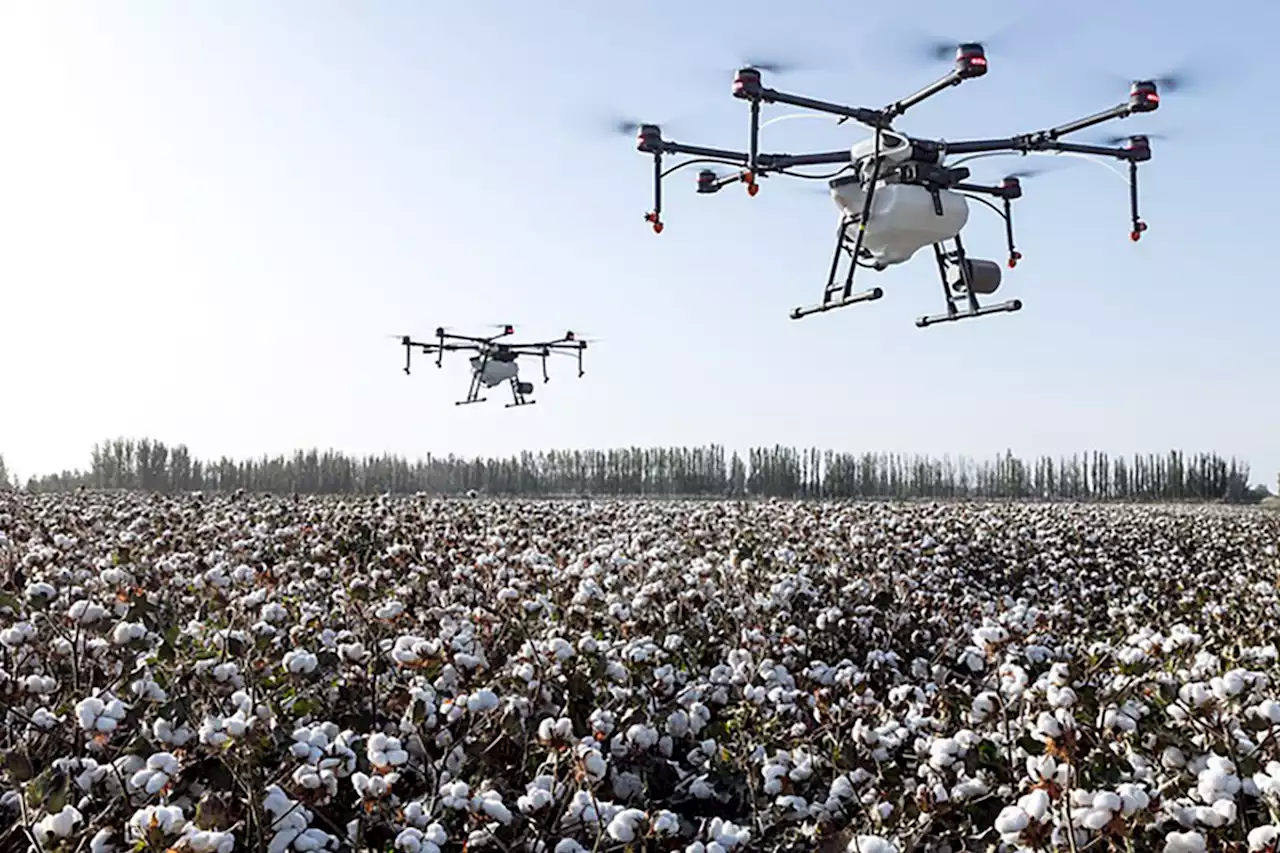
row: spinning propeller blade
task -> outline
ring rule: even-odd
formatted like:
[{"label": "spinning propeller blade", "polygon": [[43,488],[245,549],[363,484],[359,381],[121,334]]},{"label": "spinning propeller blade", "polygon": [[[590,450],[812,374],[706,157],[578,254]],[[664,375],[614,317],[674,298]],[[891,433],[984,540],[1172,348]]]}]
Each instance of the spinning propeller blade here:
[{"label": "spinning propeller blade", "polygon": [[1140,134],[1114,135],[1101,138],[1098,140],[1099,144],[1110,146],[1117,146],[1122,145],[1129,141],[1132,136],[1143,136],[1149,140],[1164,141],[1169,141],[1168,134],[1156,133],[1142,133]]},{"label": "spinning propeller blade", "polygon": [[740,67],[748,67],[772,74],[782,74],[805,69],[806,65],[790,61],[765,59],[759,56],[753,59],[747,59]]},{"label": "spinning propeller blade", "polygon": [[1056,169],[1040,167],[1033,167],[1008,173],[1003,177],[1011,178],[1024,179],[1056,171]]},{"label": "spinning propeller blade", "polygon": [[674,128],[677,133],[681,132],[688,120],[688,115],[667,116],[661,120],[639,118],[624,116],[611,111],[602,116],[598,116],[593,122],[597,127],[602,129],[609,134],[634,137],[642,125],[653,125],[657,126],[665,131],[669,128]]},{"label": "spinning propeller blade", "polygon": [[1160,94],[1179,94],[1216,89],[1220,90],[1225,79],[1239,74],[1239,67],[1231,68],[1230,59],[1219,61],[1222,55],[1216,52],[1212,66],[1202,58],[1184,61],[1160,74],[1136,75],[1127,77],[1110,70],[1100,70],[1093,72],[1100,84],[1105,84],[1111,92],[1125,92],[1132,83],[1141,80],[1148,80],[1155,83]]},{"label": "spinning propeller blade", "polygon": [[[962,39],[944,38],[924,32],[917,28],[908,29],[906,34],[897,38],[890,36],[887,40],[895,51],[903,49],[916,65],[954,60],[960,44],[976,43],[982,46],[985,52],[994,52],[998,54],[1016,54],[1015,45],[1034,47],[1036,42],[1045,42],[1043,31],[1046,26],[1044,9],[1038,8],[1032,13],[1024,14],[1004,25],[979,37]],[[1026,31],[1031,24],[1039,25],[1042,31],[1034,34]],[[1061,33],[1057,31],[1058,21],[1051,25],[1055,31],[1054,41],[1061,39]]]}]

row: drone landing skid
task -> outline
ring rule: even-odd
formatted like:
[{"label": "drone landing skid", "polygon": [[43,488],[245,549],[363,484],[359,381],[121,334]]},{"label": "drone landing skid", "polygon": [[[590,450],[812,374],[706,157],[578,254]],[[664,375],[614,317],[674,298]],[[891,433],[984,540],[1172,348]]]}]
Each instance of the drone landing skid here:
[{"label": "drone landing skid", "polygon": [[933,244],[947,306],[946,312],[942,314],[922,316],[915,321],[918,328],[925,328],[932,325],[1000,313],[1009,313],[1021,310],[1022,306],[1021,300],[1013,299],[999,303],[984,305],[979,303],[975,289],[973,262],[967,259],[958,234],[953,240],[955,248],[949,251],[941,244]]},{"label": "drone landing skid", "polygon": [[[851,241],[848,236],[849,226],[855,221],[855,217],[843,217],[838,227],[836,245],[822,302],[811,306],[794,308],[790,316],[793,320],[859,303],[879,300],[883,295],[883,289],[876,287],[861,291],[853,291],[853,279],[858,266],[855,255],[861,252],[861,230],[857,239]],[[842,253],[848,253],[850,257],[849,270],[842,285],[836,283],[840,260]]]},{"label": "drone landing skid", "polygon": [[520,382],[517,377],[512,377],[510,381],[510,385],[513,397],[513,402],[505,404],[505,408],[509,408],[536,404],[536,400],[529,399],[526,395],[532,392],[532,384],[527,382]]}]

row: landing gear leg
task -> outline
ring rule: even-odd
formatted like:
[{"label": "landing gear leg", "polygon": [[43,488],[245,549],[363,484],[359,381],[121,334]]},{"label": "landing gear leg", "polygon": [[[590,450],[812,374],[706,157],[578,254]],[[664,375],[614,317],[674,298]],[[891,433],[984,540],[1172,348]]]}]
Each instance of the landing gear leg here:
[{"label": "landing gear leg", "polygon": [[506,408],[535,404],[538,401],[529,399],[521,387],[523,383],[519,382],[517,378],[513,377],[509,382],[513,396],[513,402],[505,405]]},{"label": "landing gear leg", "polygon": [[481,370],[475,370],[472,376],[467,396],[463,401],[456,401],[455,405],[459,406],[469,404],[484,402],[487,398],[478,396],[481,385]]},{"label": "landing gear leg", "polygon": [[973,269],[967,257],[960,236],[956,235],[952,240],[955,249],[948,250],[944,243],[935,243],[934,248],[946,303],[946,314],[919,317],[915,324],[921,328],[944,322],[949,322],[992,314],[1019,311],[1022,307],[1021,300],[1015,299],[988,305],[980,304],[972,286]]},{"label": "landing gear leg", "polygon": [[[858,257],[862,252],[863,228],[858,228],[854,238],[850,240],[849,229],[860,217],[846,216],[841,218],[837,231],[836,243],[822,302],[815,305],[794,308],[789,317],[797,320],[809,315],[828,311],[858,303],[880,299],[884,295],[880,286],[857,292],[853,292],[853,279],[858,267]],[[837,275],[842,254],[848,254],[850,258],[849,268],[842,284],[837,282]]]}]

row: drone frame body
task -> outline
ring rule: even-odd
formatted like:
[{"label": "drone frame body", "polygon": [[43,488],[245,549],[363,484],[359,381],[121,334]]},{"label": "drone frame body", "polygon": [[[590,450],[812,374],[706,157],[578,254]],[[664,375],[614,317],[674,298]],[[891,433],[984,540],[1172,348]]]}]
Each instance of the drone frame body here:
[{"label": "drone frame body", "polygon": [[[571,330],[559,339],[529,343],[507,343],[499,341],[514,334],[514,326],[504,325],[500,334],[484,337],[451,334],[439,326],[435,331],[436,342],[432,343],[416,341],[407,335],[400,338],[405,350],[404,373],[409,376],[411,369],[411,355],[415,348],[426,354],[436,353],[436,367],[443,368],[443,357],[446,352],[474,351],[469,389],[465,398],[454,403],[459,406],[483,402],[488,398],[480,396],[483,389],[501,383],[502,379],[494,383],[486,383],[486,368],[493,362],[516,362],[520,356],[538,357],[541,362],[544,384],[550,380],[547,368],[547,359],[555,352],[576,353],[579,379],[584,375],[582,361],[587,342],[579,339]],[[533,383],[519,380],[518,368],[507,378],[512,394],[513,402],[505,404],[506,408],[529,405],[538,402],[528,397],[533,391]]]},{"label": "drone frame body", "polygon": [[[654,206],[644,217],[656,233],[662,233],[662,180],[677,170],[696,163],[718,163],[738,167],[736,172],[721,177],[706,167],[697,174],[697,193],[710,194],[741,181],[750,196],[758,194],[759,179],[774,174],[816,178],[788,171],[801,166],[840,165],[853,174],[830,180],[833,197],[851,182],[860,185],[861,210],[842,210],[835,249],[821,303],[792,310],[792,320],[883,297],[880,286],[855,292],[853,279],[859,266],[879,270],[905,259],[876,263],[864,244],[878,189],[892,181],[928,192],[936,215],[945,216],[945,196],[958,195],[987,205],[1004,219],[1008,251],[1007,266],[1012,269],[1022,257],[1013,244],[1012,203],[1023,194],[1017,177],[1006,177],[998,186],[969,183],[970,169],[943,164],[948,155],[1055,152],[1108,157],[1129,163],[1130,239],[1136,242],[1148,227],[1138,214],[1137,165],[1152,158],[1148,136],[1133,135],[1121,147],[1065,142],[1062,137],[1106,122],[1156,110],[1160,102],[1155,80],[1133,81],[1126,103],[1049,129],[1005,137],[950,142],[912,137],[892,129],[893,122],[912,107],[941,92],[987,73],[987,59],[982,44],[966,43],[957,46],[954,67],[947,74],[913,94],[880,109],[845,106],[764,87],[759,69],[748,67],[736,71],[732,93],[750,107],[750,132],[747,151],[695,146],[664,139],[658,124],[639,125],[636,149],[653,157]],[[916,319],[917,327],[1022,309],[1021,300],[982,305],[976,295],[993,293],[1000,283],[1000,265],[968,257],[960,235],[964,223],[933,244],[946,302],[946,313]],[[852,120],[871,128],[874,136],[845,150],[802,154],[766,153],[759,151],[760,116],[763,104],[783,104]],[[685,155],[691,158],[664,169],[664,156]],[[847,274],[839,275],[839,264],[843,255],[850,257]]]}]

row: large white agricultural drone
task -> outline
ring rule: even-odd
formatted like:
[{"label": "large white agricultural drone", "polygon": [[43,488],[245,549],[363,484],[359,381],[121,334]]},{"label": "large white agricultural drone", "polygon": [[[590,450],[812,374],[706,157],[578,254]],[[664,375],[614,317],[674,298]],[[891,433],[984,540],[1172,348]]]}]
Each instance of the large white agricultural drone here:
[{"label": "large white agricultural drone", "polygon": [[[987,73],[987,60],[982,44],[958,44],[952,71],[918,92],[878,110],[845,106],[782,92],[762,85],[761,66],[738,69],[731,92],[750,106],[750,134],[747,152],[688,145],[664,139],[658,124],[622,125],[637,134],[637,149],[654,157],[654,208],[644,216],[658,234],[662,231],[662,179],[676,170],[695,163],[721,163],[739,168],[731,174],[719,174],[706,167],[697,174],[697,193],[708,194],[740,181],[752,197],[759,190],[758,179],[774,174],[829,179],[830,193],[840,212],[835,251],[821,303],[792,310],[792,319],[882,297],[880,286],[854,292],[854,274],[859,266],[878,271],[906,262],[921,249],[932,244],[943,285],[946,313],[916,319],[918,327],[1000,312],[1020,311],[1021,300],[982,305],[977,298],[995,293],[1001,282],[1002,270],[997,262],[968,258],[960,235],[969,219],[969,198],[994,209],[1005,220],[1009,268],[1013,268],[1021,256],[1014,246],[1011,203],[1023,193],[1016,173],[993,187],[969,183],[970,169],[945,162],[953,155],[1052,152],[1111,157],[1129,164],[1131,239],[1137,242],[1147,227],[1138,215],[1137,164],[1152,158],[1148,136],[1137,135],[1114,141],[1118,146],[1062,142],[1062,137],[1107,121],[1158,109],[1159,97],[1155,80],[1133,81],[1127,102],[1099,113],[1049,129],[1009,137],[951,142],[914,138],[892,128],[892,123],[911,107],[944,90]],[[762,153],[758,144],[762,104],[778,103],[849,119],[870,127],[874,135],[847,150],[794,155]],[[791,172],[794,167],[845,164],[835,175],[817,176]],[[663,156],[684,154],[693,158],[664,169]],[[837,281],[842,253],[851,257],[847,274]],[[982,196],[1001,200],[1002,209]]]},{"label": "large white agricultural drone", "polygon": [[404,373],[409,374],[411,354],[415,348],[426,354],[437,353],[436,366],[441,367],[444,352],[472,351],[477,354],[470,358],[471,379],[467,397],[454,405],[484,402],[487,398],[479,396],[482,388],[491,388],[503,382],[509,382],[514,401],[506,404],[506,408],[528,405],[538,402],[527,397],[533,392],[533,383],[519,380],[517,360],[520,356],[541,358],[544,383],[548,381],[547,360],[554,353],[577,353],[579,379],[583,376],[582,353],[587,347],[587,341],[579,339],[571,330],[560,339],[522,344],[503,342],[499,340],[514,334],[514,326],[502,324],[500,333],[487,337],[479,337],[450,334],[443,327],[435,329],[436,343],[416,342],[406,335],[399,338],[405,349]]}]

